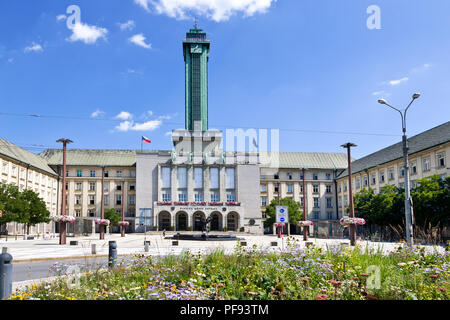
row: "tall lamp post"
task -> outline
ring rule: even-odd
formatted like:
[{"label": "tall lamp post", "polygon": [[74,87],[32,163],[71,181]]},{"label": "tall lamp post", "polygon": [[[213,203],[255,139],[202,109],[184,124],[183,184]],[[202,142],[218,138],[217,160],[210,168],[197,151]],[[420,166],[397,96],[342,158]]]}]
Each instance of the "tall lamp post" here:
[{"label": "tall lamp post", "polygon": [[387,103],[387,101],[383,99],[378,100],[379,103],[387,106],[399,112],[401,116],[402,120],[402,124],[403,136],[402,140],[403,144],[403,158],[404,162],[405,182],[405,209],[406,231],[406,238],[408,246],[412,246],[414,237],[413,232],[413,226],[414,222],[412,210],[412,206],[410,194],[409,168],[408,157],[408,148],[406,132],[406,114],[409,108],[415,100],[420,97],[420,93],[416,93],[412,95],[412,100],[407,107],[403,112]]},{"label": "tall lamp post", "polygon": [[[352,188],[352,179],[351,158],[351,147],[355,147],[358,146],[352,143],[347,143],[343,145],[342,146],[342,147],[347,149],[348,157],[348,172],[349,194],[349,213],[351,218],[355,218],[354,209],[353,193]],[[353,247],[356,243],[356,225],[354,224],[350,224],[350,241]]]},{"label": "tall lamp post", "polygon": [[[125,219],[125,211],[124,213],[125,207],[124,205],[125,201],[124,195],[125,189],[125,180],[122,180],[122,214],[122,220],[124,223]],[[125,225],[122,225],[121,228],[121,237],[125,237]]]},{"label": "tall lamp post", "polygon": [[[72,140],[66,139],[63,138],[56,141],[58,143],[63,143],[63,162],[62,183],[62,189],[61,210],[61,215],[65,216],[66,212],[66,148],[67,144],[72,143],[74,142]],[[59,222],[59,227],[60,239],[59,244],[61,245],[65,245],[66,243],[66,222]]]},{"label": "tall lamp post", "polygon": [[[105,174],[105,166],[102,166],[102,178],[101,187],[102,191],[101,192],[101,210],[100,217],[102,221],[104,218],[105,205],[104,204],[104,186],[105,180],[104,182]],[[100,231],[99,238],[100,240],[104,240],[105,234],[105,229],[106,227],[102,224],[100,224],[99,227],[99,233]]]}]

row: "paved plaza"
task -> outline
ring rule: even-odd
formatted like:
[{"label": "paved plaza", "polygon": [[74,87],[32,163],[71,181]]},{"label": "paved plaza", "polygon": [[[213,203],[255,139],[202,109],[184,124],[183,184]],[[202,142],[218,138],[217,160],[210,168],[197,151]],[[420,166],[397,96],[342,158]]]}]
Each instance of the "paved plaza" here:
[{"label": "paved plaza", "polygon": [[[179,241],[177,246],[172,245],[172,239],[165,239],[161,233],[153,233],[151,234],[129,234],[123,238],[118,234],[105,234],[105,240],[100,240],[98,235],[86,237],[67,238],[67,245],[60,245],[57,237],[46,240],[41,239],[33,240],[24,240],[4,239],[0,240],[0,247],[7,248],[9,253],[13,256],[13,263],[32,261],[72,258],[85,258],[108,255],[108,241],[116,241],[118,256],[137,254],[160,255],[179,254],[187,250],[195,253],[199,252],[206,254],[221,248],[227,253],[231,253],[237,245],[237,241]],[[237,234],[237,237],[246,241],[247,247],[256,246],[258,250],[280,251],[288,246],[288,236],[279,237],[272,235],[259,235]],[[369,246],[369,248],[380,249],[384,252],[392,251],[402,244],[397,243],[357,241],[363,247]],[[350,244],[348,239],[318,239],[310,238],[308,241],[319,247],[325,248],[342,244]],[[297,241],[300,246],[307,246],[301,235],[293,235],[289,238]],[[444,248],[440,246],[425,246],[428,252],[436,251],[443,252]],[[145,253],[144,240],[150,241],[149,251]],[[92,254],[92,244],[96,244],[96,255]],[[77,241],[78,245],[70,245],[70,241]],[[167,233],[166,238],[175,234]],[[272,242],[277,242],[277,246],[272,246]]]}]

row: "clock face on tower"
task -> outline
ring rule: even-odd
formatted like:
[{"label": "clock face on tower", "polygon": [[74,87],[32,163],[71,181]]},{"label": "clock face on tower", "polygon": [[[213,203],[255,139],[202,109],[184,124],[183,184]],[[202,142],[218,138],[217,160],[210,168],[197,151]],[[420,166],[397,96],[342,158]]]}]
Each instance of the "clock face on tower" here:
[{"label": "clock face on tower", "polygon": [[202,53],[202,46],[197,44],[192,44],[191,47],[191,53]]}]

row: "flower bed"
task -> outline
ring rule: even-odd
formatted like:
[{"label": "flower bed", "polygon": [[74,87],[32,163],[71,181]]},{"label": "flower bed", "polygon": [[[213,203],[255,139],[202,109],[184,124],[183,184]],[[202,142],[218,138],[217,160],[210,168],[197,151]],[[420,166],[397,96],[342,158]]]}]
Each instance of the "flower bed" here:
[{"label": "flower bed", "polygon": [[206,202],[191,202],[191,205],[194,206],[206,206]]},{"label": "flower bed", "polygon": [[241,203],[239,202],[235,202],[231,201],[233,202],[226,202],[226,206],[241,206]]},{"label": "flower bed", "polygon": [[[204,300],[212,299],[225,300],[396,300],[448,300],[450,285],[450,254],[434,252],[427,254],[419,248],[405,248],[400,246],[394,251],[387,253],[369,249],[367,252],[363,247],[326,249],[311,246],[306,249],[295,242],[288,242],[286,249],[279,252],[261,251],[246,247],[236,246],[235,251],[229,255],[219,251],[204,256],[187,252],[180,255],[170,256],[158,259],[154,257],[135,256],[131,264],[124,265],[111,269],[84,270],[81,265],[79,270],[88,272],[79,277],[79,285],[74,287],[68,276],[51,282],[34,285],[21,291],[13,293],[11,299],[16,300]],[[58,276],[64,276],[70,265],[59,264],[51,270]],[[379,285],[371,286],[374,282],[371,276],[380,274],[382,279]]]},{"label": "flower bed", "polygon": [[51,217],[51,219],[53,222],[60,223],[58,222],[72,223],[76,221],[76,218],[72,216],[67,216],[64,215],[60,216],[55,216]]},{"label": "flower bed", "polygon": [[362,218],[355,218],[345,217],[340,220],[340,224],[345,226],[350,225],[365,225],[366,221]]},{"label": "flower bed", "polygon": [[177,206],[185,206],[189,205],[189,202],[174,202],[174,205]]},{"label": "flower bed", "polygon": [[305,227],[314,226],[314,222],[310,221],[299,221],[298,224],[299,227]]},{"label": "flower bed", "polygon": [[210,202],[209,205],[212,206],[223,206],[223,202]]},{"label": "flower bed", "polygon": [[96,219],[94,220],[96,225],[103,225],[108,226],[110,224],[110,220],[106,219]]},{"label": "flower bed", "polygon": [[161,206],[165,206],[172,205],[172,202],[168,201],[159,201],[158,200],[157,205]]}]

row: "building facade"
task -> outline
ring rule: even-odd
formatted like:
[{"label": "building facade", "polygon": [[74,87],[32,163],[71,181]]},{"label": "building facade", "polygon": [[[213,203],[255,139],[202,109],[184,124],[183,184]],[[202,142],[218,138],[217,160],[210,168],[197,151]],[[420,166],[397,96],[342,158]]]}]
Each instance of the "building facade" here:
[{"label": "building facade", "polygon": [[[25,190],[31,190],[37,193],[44,201],[47,209],[52,215],[56,215],[58,202],[57,192],[58,188],[58,176],[49,166],[46,161],[37,155],[30,152],[1,138],[0,139],[0,145],[1,183],[6,184],[10,184],[18,187],[21,192]],[[7,228],[9,234],[16,234],[24,232],[24,225],[13,222],[3,226],[3,228],[0,232],[5,233]],[[52,231],[52,225],[40,224],[30,228],[30,233],[43,233]]]},{"label": "building facade", "polygon": [[[408,139],[409,150],[408,154],[410,185],[412,189],[416,188],[419,180],[422,178],[437,174],[444,178],[449,176],[450,170],[448,163],[448,158],[450,155],[450,121]],[[404,172],[402,143],[400,142],[362,158],[352,162],[352,188],[355,194],[365,188],[372,188],[376,192],[386,185],[393,185],[404,189]],[[338,193],[338,205],[340,215],[344,214],[349,204],[348,183],[348,171],[344,170],[337,178]]]}]

